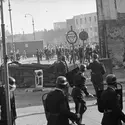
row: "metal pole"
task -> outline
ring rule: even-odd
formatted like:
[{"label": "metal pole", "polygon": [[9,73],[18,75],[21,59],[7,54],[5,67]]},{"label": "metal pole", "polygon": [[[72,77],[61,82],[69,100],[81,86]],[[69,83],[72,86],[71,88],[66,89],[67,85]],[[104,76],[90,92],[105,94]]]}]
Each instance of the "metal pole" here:
[{"label": "metal pole", "polygon": [[0,44],[1,48],[0,46],[0,51],[1,55],[0,53],[1,59],[1,64],[0,65],[2,65],[3,61],[3,50],[2,43]]},{"label": "metal pole", "polygon": [[33,35],[35,41],[35,30],[34,19],[32,15],[30,14],[25,14],[25,17],[28,15],[32,17],[32,21],[33,29]]},{"label": "metal pole", "polygon": [[73,56],[73,63],[75,66],[75,57],[74,50],[75,52],[74,45],[73,43],[72,46],[73,52],[72,50],[73,54],[72,52]]},{"label": "metal pole", "polygon": [[7,56],[6,48],[5,37],[5,26],[4,22],[3,9],[3,0],[1,0],[1,23],[2,37],[3,51],[3,53],[4,67],[3,71],[4,69],[4,75],[3,73],[4,77],[4,80],[3,81],[5,85],[5,89],[6,101],[6,105],[7,111],[6,109],[7,113],[6,111],[7,115],[7,125],[12,125],[11,116],[11,108],[10,101],[9,86],[8,71]]},{"label": "metal pole", "polygon": [[34,23],[34,19],[32,18],[33,32],[34,39],[35,41],[35,28]]},{"label": "metal pole", "polygon": [[85,46],[84,41],[83,39],[83,52],[82,50],[83,55],[83,59],[82,63],[84,63],[84,58],[85,60],[84,55],[85,55],[84,52],[84,44]]},{"label": "metal pole", "polygon": [[11,7],[10,0],[8,0],[9,11],[10,21],[11,33],[12,39],[11,48],[13,52],[14,60],[16,60],[15,47],[14,42],[13,29],[12,20],[11,9],[12,11]]}]

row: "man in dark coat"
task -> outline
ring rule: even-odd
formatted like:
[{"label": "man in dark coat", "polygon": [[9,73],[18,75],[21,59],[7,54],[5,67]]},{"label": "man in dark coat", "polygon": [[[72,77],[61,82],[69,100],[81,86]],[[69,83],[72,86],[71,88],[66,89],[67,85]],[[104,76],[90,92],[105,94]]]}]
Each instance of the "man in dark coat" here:
[{"label": "man in dark coat", "polygon": [[84,74],[86,69],[86,65],[83,65],[83,63],[80,67],[79,71],[75,74],[74,79],[74,85],[78,86],[76,85],[78,84],[81,88],[84,93],[85,93],[86,97],[93,97],[93,95],[88,92],[87,89],[86,84],[85,86],[86,80],[86,78]]},{"label": "man in dark coat", "polygon": [[78,52],[79,56],[79,60],[81,64],[82,63],[83,55],[83,47],[81,46],[79,46]]},{"label": "man in dark coat", "polygon": [[73,87],[72,94],[73,99],[75,103],[75,109],[76,113],[80,113],[80,118],[79,123],[81,124],[82,123],[82,119],[83,115],[86,110],[87,109],[85,100],[84,99],[84,94],[85,92],[88,96],[90,94],[88,93],[86,88],[85,85],[85,80],[86,80],[83,74],[81,74],[85,71],[85,67],[86,66],[82,65],[80,67],[80,72],[78,72],[75,76],[75,86]]},{"label": "man in dark coat", "polygon": [[117,85],[116,78],[114,74],[110,74],[106,77],[106,81],[108,85],[107,89],[102,92],[101,97],[101,104],[104,110],[104,112],[102,120],[102,125],[122,125],[121,120],[125,123],[125,115],[122,111],[120,105],[120,96],[121,95],[117,94],[116,89]]},{"label": "man in dark coat", "polygon": [[[14,91],[16,87],[15,83],[15,79],[13,77],[9,77],[9,81],[10,93],[10,97],[11,111],[12,125],[15,123],[15,119],[17,118],[16,108],[15,103],[15,98]],[[4,123],[4,125],[7,125],[7,111],[6,102],[5,89],[4,85],[0,87],[0,98],[1,112],[1,119]]]},{"label": "man in dark coat", "polygon": [[63,59],[62,56],[60,56],[55,66],[55,69],[56,77],[61,76],[65,76],[68,71],[68,67],[66,62],[65,61],[65,56]]},{"label": "man in dark coat", "polygon": [[78,115],[80,114],[76,114],[70,111],[70,110],[67,97],[66,94],[67,96],[67,91],[68,83],[65,77],[64,76],[60,76],[57,78],[56,85],[56,89],[52,91],[48,94],[46,99],[45,102],[45,108],[46,106],[45,110],[47,114],[46,117],[47,115],[47,125],[69,125],[69,119],[73,121],[78,121],[80,116]]},{"label": "man in dark coat", "polygon": [[98,55],[97,54],[93,54],[93,62],[90,63],[87,67],[87,69],[91,69],[91,80],[93,84],[96,94],[97,96],[97,93],[98,89],[103,90],[104,87],[103,82],[103,75],[104,75],[106,71],[105,68],[103,64],[99,62],[98,57]]}]

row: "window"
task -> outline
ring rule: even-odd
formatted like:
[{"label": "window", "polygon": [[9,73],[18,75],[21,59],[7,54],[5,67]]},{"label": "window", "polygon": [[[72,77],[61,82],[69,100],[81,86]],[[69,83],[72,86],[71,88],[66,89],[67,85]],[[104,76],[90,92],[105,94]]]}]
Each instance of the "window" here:
[{"label": "window", "polygon": [[82,18],[80,18],[80,24],[82,24]]},{"label": "window", "polygon": [[97,32],[98,31],[97,27],[94,27],[94,31]]},{"label": "window", "polygon": [[90,27],[91,32],[92,31],[92,27]]},{"label": "window", "polygon": [[96,23],[96,16],[94,16],[94,19]]},{"label": "window", "polygon": [[28,44],[26,42],[25,47],[28,48]]},{"label": "window", "polygon": [[76,18],[76,23],[78,26],[78,20]]},{"label": "window", "polygon": [[89,17],[89,21],[91,22],[91,17]]},{"label": "window", "polygon": [[85,23],[87,23],[87,20],[85,16]]},{"label": "window", "polygon": [[85,31],[88,32],[88,28],[85,28]]}]

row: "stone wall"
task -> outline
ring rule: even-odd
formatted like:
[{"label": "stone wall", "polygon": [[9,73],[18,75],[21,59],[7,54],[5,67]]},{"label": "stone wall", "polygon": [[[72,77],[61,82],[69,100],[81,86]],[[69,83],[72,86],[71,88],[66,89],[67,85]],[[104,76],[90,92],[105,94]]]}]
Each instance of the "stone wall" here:
[{"label": "stone wall", "polygon": [[107,39],[108,49],[110,52],[110,56],[113,60],[114,63],[122,63],[123,61],[123,55],[124,51],[125,47],[124,49],[125,41],[125,19],[121,19],[123,20],[111,20],[106,22],[106,31],[107,29],[106,33],[107,32],[106,36],[107,34]]}]

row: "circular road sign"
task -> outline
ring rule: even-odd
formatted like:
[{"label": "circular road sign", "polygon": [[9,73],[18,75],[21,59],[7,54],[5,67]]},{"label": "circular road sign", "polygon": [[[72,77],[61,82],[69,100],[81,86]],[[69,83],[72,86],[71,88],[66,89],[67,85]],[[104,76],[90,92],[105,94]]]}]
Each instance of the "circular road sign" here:
[{"label": "circular road sign", "polygon": [[87,40],[88,38],[88,33],[87,32],[83,30],[83,32],[82,30],[79,34],[79,38],[82,40]]},{"label": "circular road sign", "polygon": [[77,34],[75,31],[71,30],[72,31],[68,31],[68,33],[66,35],[66,40],[71,44],[72,44],[76,43],[77,39],[78,39]]}]

